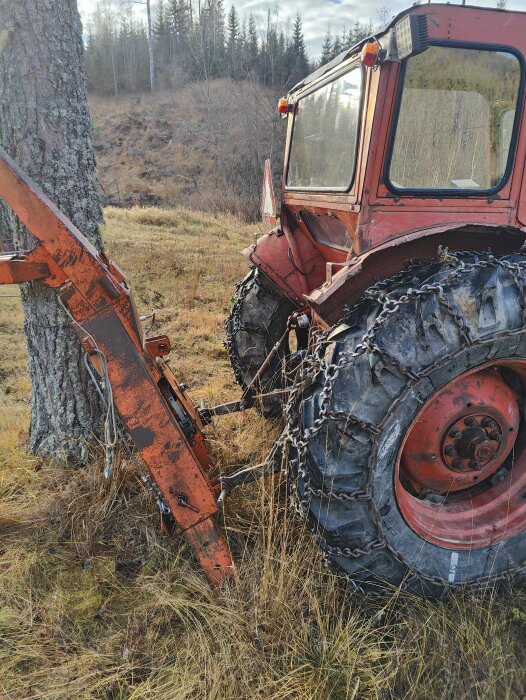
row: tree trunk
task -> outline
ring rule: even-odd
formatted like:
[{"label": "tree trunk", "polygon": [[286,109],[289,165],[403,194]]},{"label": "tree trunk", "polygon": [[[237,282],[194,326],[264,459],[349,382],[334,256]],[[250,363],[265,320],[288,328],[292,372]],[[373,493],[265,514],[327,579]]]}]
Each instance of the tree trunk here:
[{"label": "tree trunk", "polygon": [[[102,213],[95,180],[95,161],[91,124],[88,110],[81,23],[75,0],[0,0],[0,143],[97,247],[102,250],[100,231]],[[89,444],[100,434],[100,405],[84,367],[83,351],[54,292],[39,283],[30,283],[22,286],[22,293],[32,389],[32,409],[29,449],[40,454],[78,462],[87,461]],[[18,250],[31,248],[34,240],[18,221],[11,228],[11,239]],[[0,225],[4,228],[14,221],[0,211]]]}]

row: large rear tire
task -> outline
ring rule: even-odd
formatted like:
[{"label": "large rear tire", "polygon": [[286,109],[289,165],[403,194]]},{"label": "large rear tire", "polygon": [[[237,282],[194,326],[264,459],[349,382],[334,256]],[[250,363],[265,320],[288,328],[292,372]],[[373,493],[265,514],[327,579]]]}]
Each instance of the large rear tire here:
[{"label": "large rear tire", "polygon": [[298,505],[324,551],[327,564],[344,574],[353,588],[366,593],[385,591],[385,585],[433,597],[460,586],[480,587],[517,576],[526,564],[526,435],[523,412],[526,383],[525,281],[526,257],[517,254],[500,258],[472,253],[451,258],[444,264],[427,265],[374,287],[321,342],[317,351],[319,363],[307,373],[307,380],[289,405],[293,463],[297,478]]},{"label": "large rear tire", "polygon": [[[247,388],[269,353],[286,330],[288,318],[295,309],[295,305],[279,291],[259,269],[253,268],[237,287],[231,313],[227,322],[227,348],[236,380],[243,389]],[[286,359],[290,353],[289,343],[285,342],[260,381],[257,391],[260,396],[284,387],[284,374],[286,370]],[[273,418],[282,414],[282,400],[278,397],[261,397],[256,404],[266,418]]]}]

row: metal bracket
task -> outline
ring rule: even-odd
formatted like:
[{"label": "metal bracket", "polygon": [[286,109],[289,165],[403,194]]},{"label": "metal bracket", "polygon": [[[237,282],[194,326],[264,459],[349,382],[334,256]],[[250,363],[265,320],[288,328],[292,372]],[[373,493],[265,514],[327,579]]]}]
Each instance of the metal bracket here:
[{"label": "metal bracket", "polygon": [[49,269],[45,263],[31,261],[27,259],[26,254],[17,252],[15,253],[6,253],[0,254],[0,284],[14,284],[45,279],[49,276]]},{"label": "metal bracket", "polygon": [[272,348],[249,384],[245,389],[240,400],[231,402],[208,408],[204,406],[197,409],[202,420],[205,425],[209,424],[214,416],[218,416],[227,415],[245,410],[254,406],[258,397],[261,399],[266,397],[284,395],[288,394],[289,389],[280,389],[264,394],[256,394],[255,389],[259,381],[293,328],[307,329],[310,324],[310,319],[305,309],[300,309],[289,316],[287,323],[286,330]]},{"label": "metal bracket", "polygon": [[326,262],[326,284],[330,285],[333,280],[333,268],[336,267],[344,268],[345,267],[351,267],[355,265],[359,266],[356,272],[358,272],[361,267],[360,263],[355,260],[340,262]]},{"label": "metal bracket", "polygon": [[160,336],[155,336],[145,339],[144,343],[144,347],[153,358],[162,357],[168,355],[171,349],[170,339],[165,335],[158,335]]}]

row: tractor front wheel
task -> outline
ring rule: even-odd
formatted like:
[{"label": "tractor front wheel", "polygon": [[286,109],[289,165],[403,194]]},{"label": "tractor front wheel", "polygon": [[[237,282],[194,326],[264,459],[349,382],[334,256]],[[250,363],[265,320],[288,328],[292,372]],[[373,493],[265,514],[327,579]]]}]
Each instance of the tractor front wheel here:
[{"label": "tractor front wheel", "polygon": [[461,254],[441,264],[429,265],[373,287],[337,327],[322,340],[318,348],[319,362],[302,396],[298,396],[292,418],[293,462],[297,476],[298,502],[330,564],[344,575],[354,588],[363,592],[381,591],[386,585],[433,597],[460,586],[479,587],[519,575],[526,563],[526,430],[523,422],[526,393],[526,258],[517,254],[498,258],[489,255]]},{"label": "tractor front wheel", "polygon": [[[227,325],[227,347],[236,380],[244,390],[251,382],[267,356],[286,330],[288,318],[297,307],[279,291],[259,269],[254,267],[238,286]],[[287,361],[290,354],[290,343],[286,341],[275,356],[256,388],[259,398],[257,404],[265,417],[273,418],[282,414],[282,398],[267,395],[283,387]]]}]

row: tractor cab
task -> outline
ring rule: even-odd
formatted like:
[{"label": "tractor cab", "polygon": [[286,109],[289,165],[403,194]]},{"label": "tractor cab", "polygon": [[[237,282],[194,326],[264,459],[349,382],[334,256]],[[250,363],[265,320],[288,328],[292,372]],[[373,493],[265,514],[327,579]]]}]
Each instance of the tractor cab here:
[{"label": "tractor cab", "polygon": [[[432,596],[463,586],[479,587],[518,576],[526,565],[526,212],[524,101],[526,14],[446,4],[425,4],[400,13],[389,25],[306,78],[279,104],[287,125],[280,224],[245,252],[254,268],[239,286],[229,325],[229,350],[236,376],[244,387],[258,380],[263,411],[285,416],[287,449],[297,484],[297,504],[321,544],[328,565],[346,576],[353,591],[378,592],[384,584]],[[277,389],[290,398],[273,407],[268,392]]]},{"label": "tractor cab", "polygon": [[[462,6],[430,4],[413,7],[399,15],[378,33],[345,52],[295,86],[278,107],[288,122],[282,185],[282,226],[245,253],[295,302],[305,296],[324,322],[335,321],[343,300],[363,292],[363,284],[348,287],[359,266],[372,269],[360,279],[367,285],[376,276],[402,269],[409,258],[427,257],[441,245],[453,249],[486,249],[490,243],[496,252],[512,249],[526,222],[526,188],[523,184],[526,138],[520,130],[524,98],[524,56],[526,52],[526,14]],[[284,233],[296,270],[284,270],[274,238]]]}]

